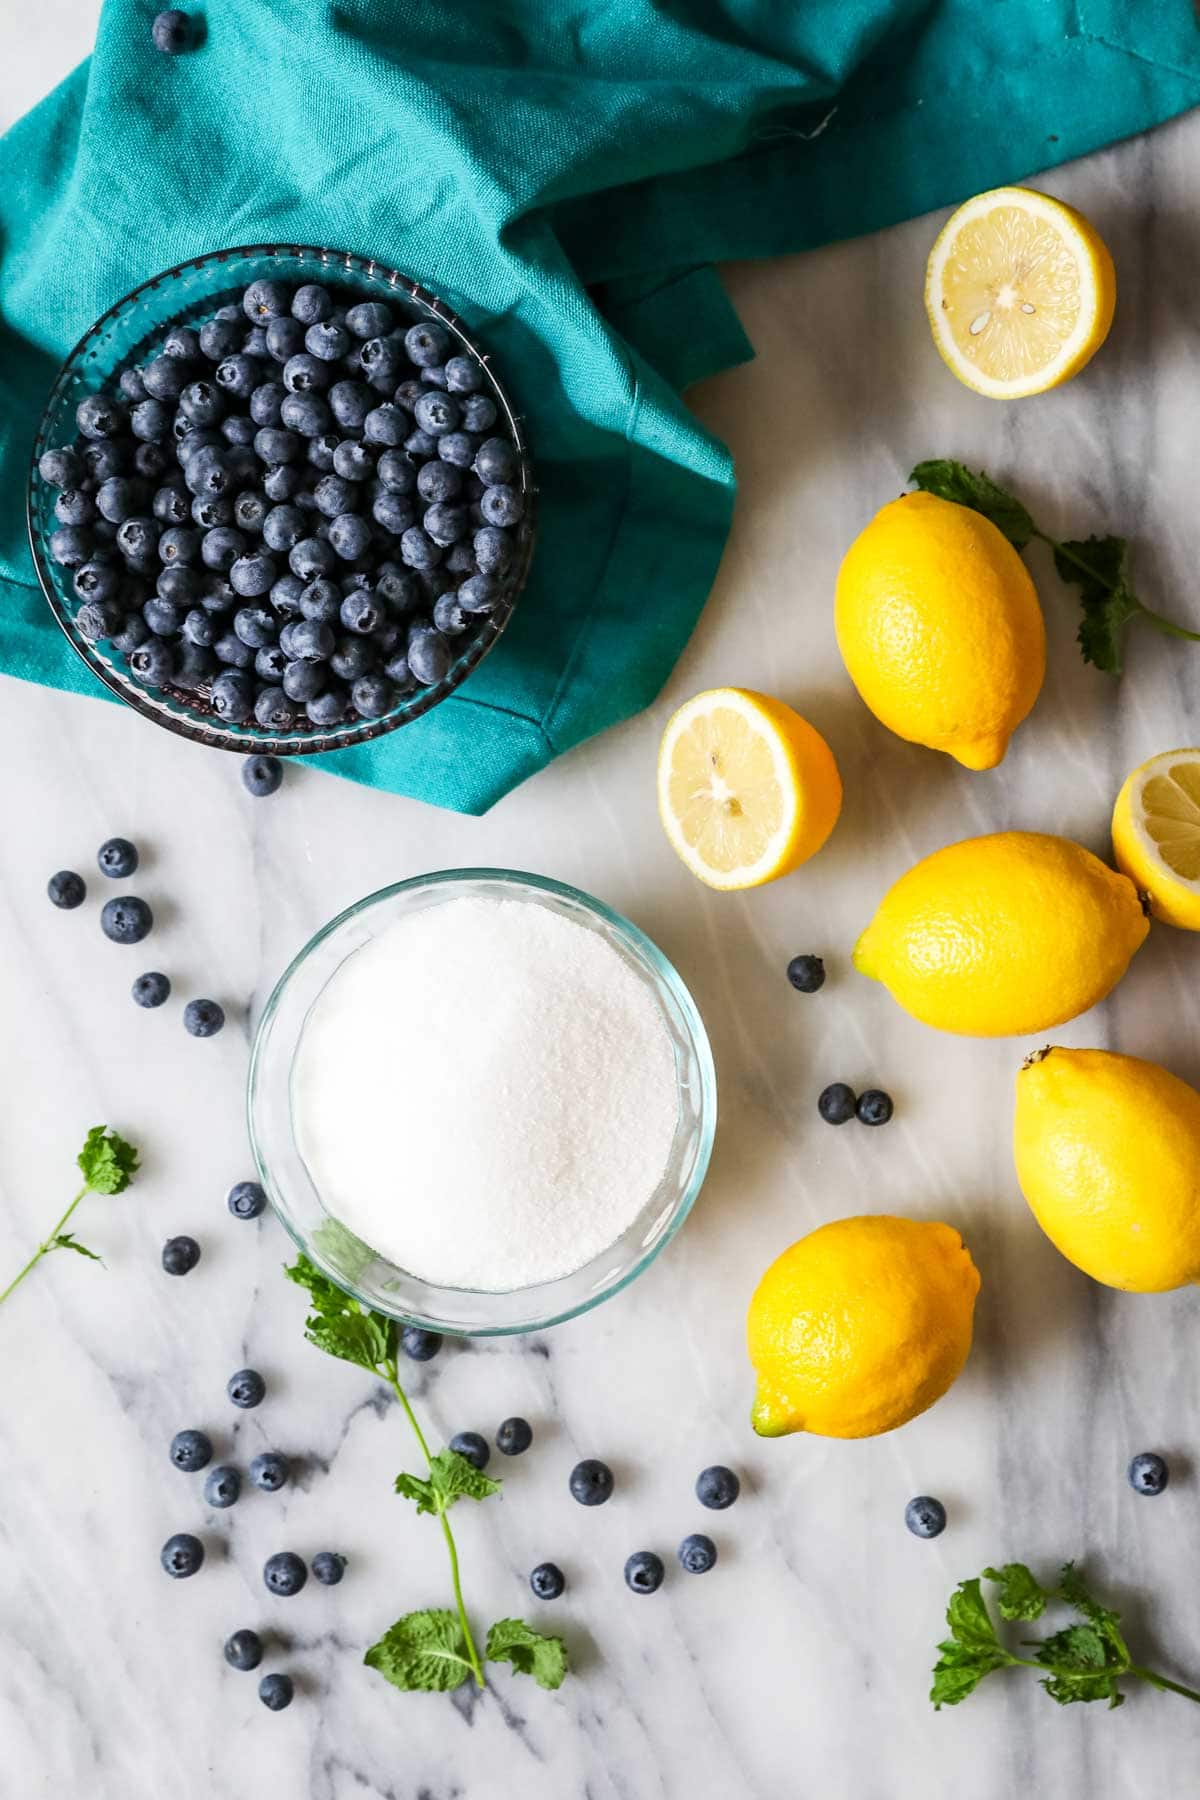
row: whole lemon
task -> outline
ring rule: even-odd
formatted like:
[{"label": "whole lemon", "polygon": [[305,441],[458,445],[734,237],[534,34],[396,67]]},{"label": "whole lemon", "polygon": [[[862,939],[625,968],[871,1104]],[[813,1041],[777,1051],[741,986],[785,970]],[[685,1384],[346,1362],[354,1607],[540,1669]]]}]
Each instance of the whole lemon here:
[{"label": "whole lemon", "polygon": [[1075,842],[1046,834],[1011,831],[961,840],[927,856],[891,887],[855,947],[852,960],[861,973],[881,981],[909,1014],[938,1029],[977,1037],[1037,1033],[1069,1020],[1104,998],[1119,980],[1150,928],[1134,885]]},{"label": "whole lemon", "polygon": [[844,1218],[816,1229],[786,1250],[765,1272],[749,1305],[748,1346],[758,1385],[750,1419],[759,1436],[778,1436],[798,1431],[839,1438],[865,1437],[894,1429],[926,1410],[949,1388],[962,1369],[971,1345],[974,1301],[980,1285],[978,1273],[958,1232],[943,1224],[889,1216]]},{"label": "whole lemon", "polygon": [[1042,686],[1045,669],[1045,628],[1033,581],[1014,548],[992,522],[967,507],[917,491],[887,504],[853,542],[841,565],[836,588],[836,630],[839,647],[851,679],[870,711],[900,738],[944,751],[971,770],[991,769],[1003,759],[1012,732],[1031,710]]},{"label": "whole lemon", "polygon": [[1200,1281],[1200,1093],[1157,1064],[1113,1052],[1052,1047],[1029,1057],[1016,1078],[1014,1149],[1018,1182],[1040,1226],[1063,1255],[1098,1282],[1131,1292],[1160,1292]]}]

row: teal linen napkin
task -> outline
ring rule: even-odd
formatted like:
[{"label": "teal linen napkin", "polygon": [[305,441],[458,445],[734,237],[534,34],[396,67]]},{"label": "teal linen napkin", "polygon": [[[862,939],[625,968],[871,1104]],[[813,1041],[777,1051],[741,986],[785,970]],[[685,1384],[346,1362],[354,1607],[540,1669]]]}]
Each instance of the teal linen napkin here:
[{"label": "teal linen napkin", "polygon": [[0,141],[0,670],[59,687],[102,693],[64,641],[39,594],[24,537],[24,479],[34,428],[56,366],[98,313],[157,270],[214,248],[258,242],[308,242],[355,251],[399,268],[446,299],[485,340],[526,418],[541,489],[539,537],[530,583],[499,646],[454,697],[383,741],[318,760],[336,773],[463,811],[479,812],[562,751],[651,702],[677,659],[709,591],[730,523],[735,482],[729,453],[690,417],[680,397],[687,384],[753,354],[711,266],[716,259],[783,253],[884,225],[1085,152],[1184,110],[1200,100],[1200,44],[1189,0],[989,0],[462,0],[208,0],[200,47],[172,60],[151,46],[152,3],[107,0],[93,57]]}]

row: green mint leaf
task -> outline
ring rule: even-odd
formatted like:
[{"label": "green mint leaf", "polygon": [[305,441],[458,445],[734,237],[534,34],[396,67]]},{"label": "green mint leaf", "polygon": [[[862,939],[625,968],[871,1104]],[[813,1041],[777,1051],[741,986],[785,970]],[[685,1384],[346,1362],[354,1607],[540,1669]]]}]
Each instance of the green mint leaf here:
[{"label": "green mint leaf", "polygon": [[1102,1700],[1108,1700],[1110,1710],[1124,1703],[1125,1696],[1120,1692],[1118,1684],[1120,1671],[1106,1670],[1090,1673],[1054,1670],[1040,1685],[1058,1704],[1085,1703]]},{"label": "green mint leaf", "polygon": [[88,1189],[101,1195],[117,1195],[127,1188],[137,1171],[140,1159],[138,1150],[108,1127],[98,1126],[89,1130],[82,1149],[76,1160]]},{"label": "green mint leaf", "polygon": [[367,1310],[314,1267],[307,1257],[301,1255],[295,1264],[284,1270],[286,1277],[309,1292],[313,1310],[306,1321],[305,1334],[309,1341],[328,1354],[375,1372],[394,1357],[398,1334],[395,1322],[381,1314]]},{"label": "green mint leaf", "polygon": [[1108,1667],[1108,1652],[1106,1644],[1093,1625],[1071,1625],[1039,1642],[1035,1645],[1035,1656],[1039,1662],[1057,1669],[1089,1673]]},{"label": "green mint leaf", "polygon": [[1061,579],[1079,588],[1083,615],[1077,638],[1085,661],[1112,675],[1120,675],[1123,665],[1123,634],[1128,621],[1144,611],[1132,588],[1128,564],[1128,540],[1111,536],[1059,543],[1054,550],[1055,567]]},{"label": "green mint leaf", "polygon": [[48,1251],[59,1249],[71,1250],[89,1259],[102,1263],[103,1259],[96,1253],[77,1241],[73,1233],[68,1232],[58,1234],[44,1247]]},{"label": "green mint leaf", "polygon": [[996,1598],[999,1611],[1005,1620],[1033,1621],[1041,1617],[1045,1609],[1049,1596],[1025,1565],[1020,1563],[1008,1563],[998,1570],[989,1566],[982,1572],[987,1579],[1000,1584],[1000,1591]]},{"label": "green mint leaf", "polygon": [[952,1595],[947,1607],[946,1620],[954,1640],[965,1646],[983,1651],[1000,1648],[996,1630],[983,1597],[980,1578],[975,1578],[961,1583]]},{"label": "green mint leaf", "polygon": [[568,1668],[566,1648],[561,1637],[540,1635],[521,1620],[509,1618],[498,1621],[489,1630],[485,1651],[488,1660],[509,1662],[515,1672],[532,1676],[543,1689],[554,1690],[561,1685]]},{"label": "green mint leaf", "polygon": [[437,1497],[430,1481],[408,1473],[402,1473],[395,1478],[394,1489],[397,1494],[415,1502],[419,1514],[435,1514],[439,1511]]},{"label": "green mint leaf", "polygon": [[471,1674],[461,1624],[455,1613],[444,1609],[430,1609],[411,1613],[398,1619],[365,1654],[363,1661],[396,1687],[406,1691],[445,1692],[459,1687]]},{"label": "green mint leaf", "polygon": [[1037,529],[1027,509],[1013,496],[1004,491],[983,472],[972,473],[962,464],[952,459],[934,459],[919,463],[908,478],[921,490],[974,510],[990,520],[1019,552],[1037,535]]},{"label": "green mint leaf", "polygon": [[944,1705],[956,1705],[968,1696],[986,1675],[1003,1666],[1010,1660],[1000,1646],[993,1648],[968,1646],[955,1639],[939,1644],[939,1659],[933,1670],[933,1682],[929,1697],[937,1711]]},{"label": "green mint leaf", "polygon": [[1111,1650],[1109,1662],[1117,1661],[1127,1667],[1131,1658],[1120,1628],[1120,1614],[1104,1607],[1093,1597],[1072,1562],[1063,1566],[1060,1574],[1059,1591],[1062,1597],[1096,1627],[1101,1637]]},{"label": "green mint leaf", "polygon": [[443,1511],[460,1498],[465,1497],[480,1501],[501,1491],[501,1483],[487,1476],[458,1452],[451,1450],[441,1450],[430,1459],[430,1479]]}]

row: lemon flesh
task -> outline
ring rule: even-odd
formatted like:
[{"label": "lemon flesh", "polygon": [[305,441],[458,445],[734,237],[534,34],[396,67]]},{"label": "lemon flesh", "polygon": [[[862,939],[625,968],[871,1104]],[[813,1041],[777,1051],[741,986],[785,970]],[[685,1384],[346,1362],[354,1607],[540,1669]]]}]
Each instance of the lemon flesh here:
[{"label": "lemon flesh", "polygon": [[1012,831],[962,840],[926,857],[891,887],[855,948],[852,959],[860,972],[881,981],[904,1009],[921,1022],[946,1031],[973,1036],[1002,1036],[1041,1032],[1075,1017],[1105,997],[1121,977],[1150,928],[1134,885],[1075,842],[1046,834]]},{"label": "lemon flesh", "polygon": [[951,371],[976,392],[996,398],[1017,398],[1039,393],[1065,382],[1084,366],[1108,336],[1115,305],[1115,273],[1108,249],[1089,222],[1065,203],[1030,189],[1009,186],[978,195],[956,210],[938,237],[928,259],[925,300],[935,343]]},{"label": "lemon flesh", "polygon": [[1131,1292],[1167,1291],[1200,1280],[1200,1092],[1156,1064],[1108,1051],[1052,1048],[1029,1059],[1017,1077],[1013,1151],[1019,1184],[1042,1229],[1065,1257],[1099,1283]]},{"label": "lemon flesh", "polygon": [[842,784],[832,752],[815,728],[784,703],[750,690],[727,688],[703,692],[684,705],[669,721],[661,744],[658,767],[658,801],[663,827],[673,848],[692,872],[713,888],[729,890],[753,887],[792,871],[822,847],[836,822],[842,803]]},{"label": "lemon flesh", "polygon": [[1160,753],[1129,775],[1115,805],[1112,828],[1115,858],[1120,868],[1147,897],[1153,916],[1182,929],[1200,930],[1200,747]]},{"label": "lemon flesh", "polygon": [[1012,732],[1031,710],[1041,689],[1045,670],[1045,627],[1035,587],[1018,553],[991,522],[970,509],[919,491],[891,502],[865,527],[844,557],[837,580],[835,619],[839,649],[855,687],[872,713],[899,737],[945,752],[970,769],[992,768],[1003,758]]},{"label": "lemon flesh", "polygon": [[946,1225],[887,1216],[845,1218],[818,1228],[785,1251],[765,1272],[750,1303],[747,1327],[749,1355],[758,1379],[751,1420],[757,1434],[771,1437],[801,1431],[837,1438],[861,1438],[897,1428],[924,1411],[946,1392],[961,1371],[970,1348],[979,1276],[959,1233]]}]

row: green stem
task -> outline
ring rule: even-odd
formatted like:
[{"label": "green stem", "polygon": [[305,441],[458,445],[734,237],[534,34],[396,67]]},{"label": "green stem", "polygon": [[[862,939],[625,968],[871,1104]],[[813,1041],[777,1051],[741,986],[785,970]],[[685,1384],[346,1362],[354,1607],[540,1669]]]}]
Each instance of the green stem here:
[{"label": "green stem", "polygon": [[[455,1600],[469,1663],[478,1687],[484,1688],[485,1682],[482,1665],[473,1637],[463,1598],[457,1549],[450,1523],[444,1510],[438,1513],[450,1563]],[[416,1438],[428,1466],[432,1460],[428,1444],[398,1377],[398,1366],[393,1358],[382,1364],[388,1382],[400,1403]]]},{"label": "green stem", "polygon": [[1141,610],[1143,616],[1163,634],[1176,638],[1192,641],[1200,641],[1200,633],[1183,627],[1142,605]]},{"label": "green stem", "polygon": [[1157,1689],[1174,1693],[1200,1704],[1200,1693],[1141,1666],[1130,1665],[1128,1673],[1141,1679]]},{"label": "green stem", "polygon": [[40,1244],[31,1257],[18,1273],[0,1293],[0,1305],[5,1301],[32,1270],[38,1262],[53,1246],[53,1241],[63,1230],[79,1203],[90,1190],[86,1184],[78,1192],[45,1240]]}]

